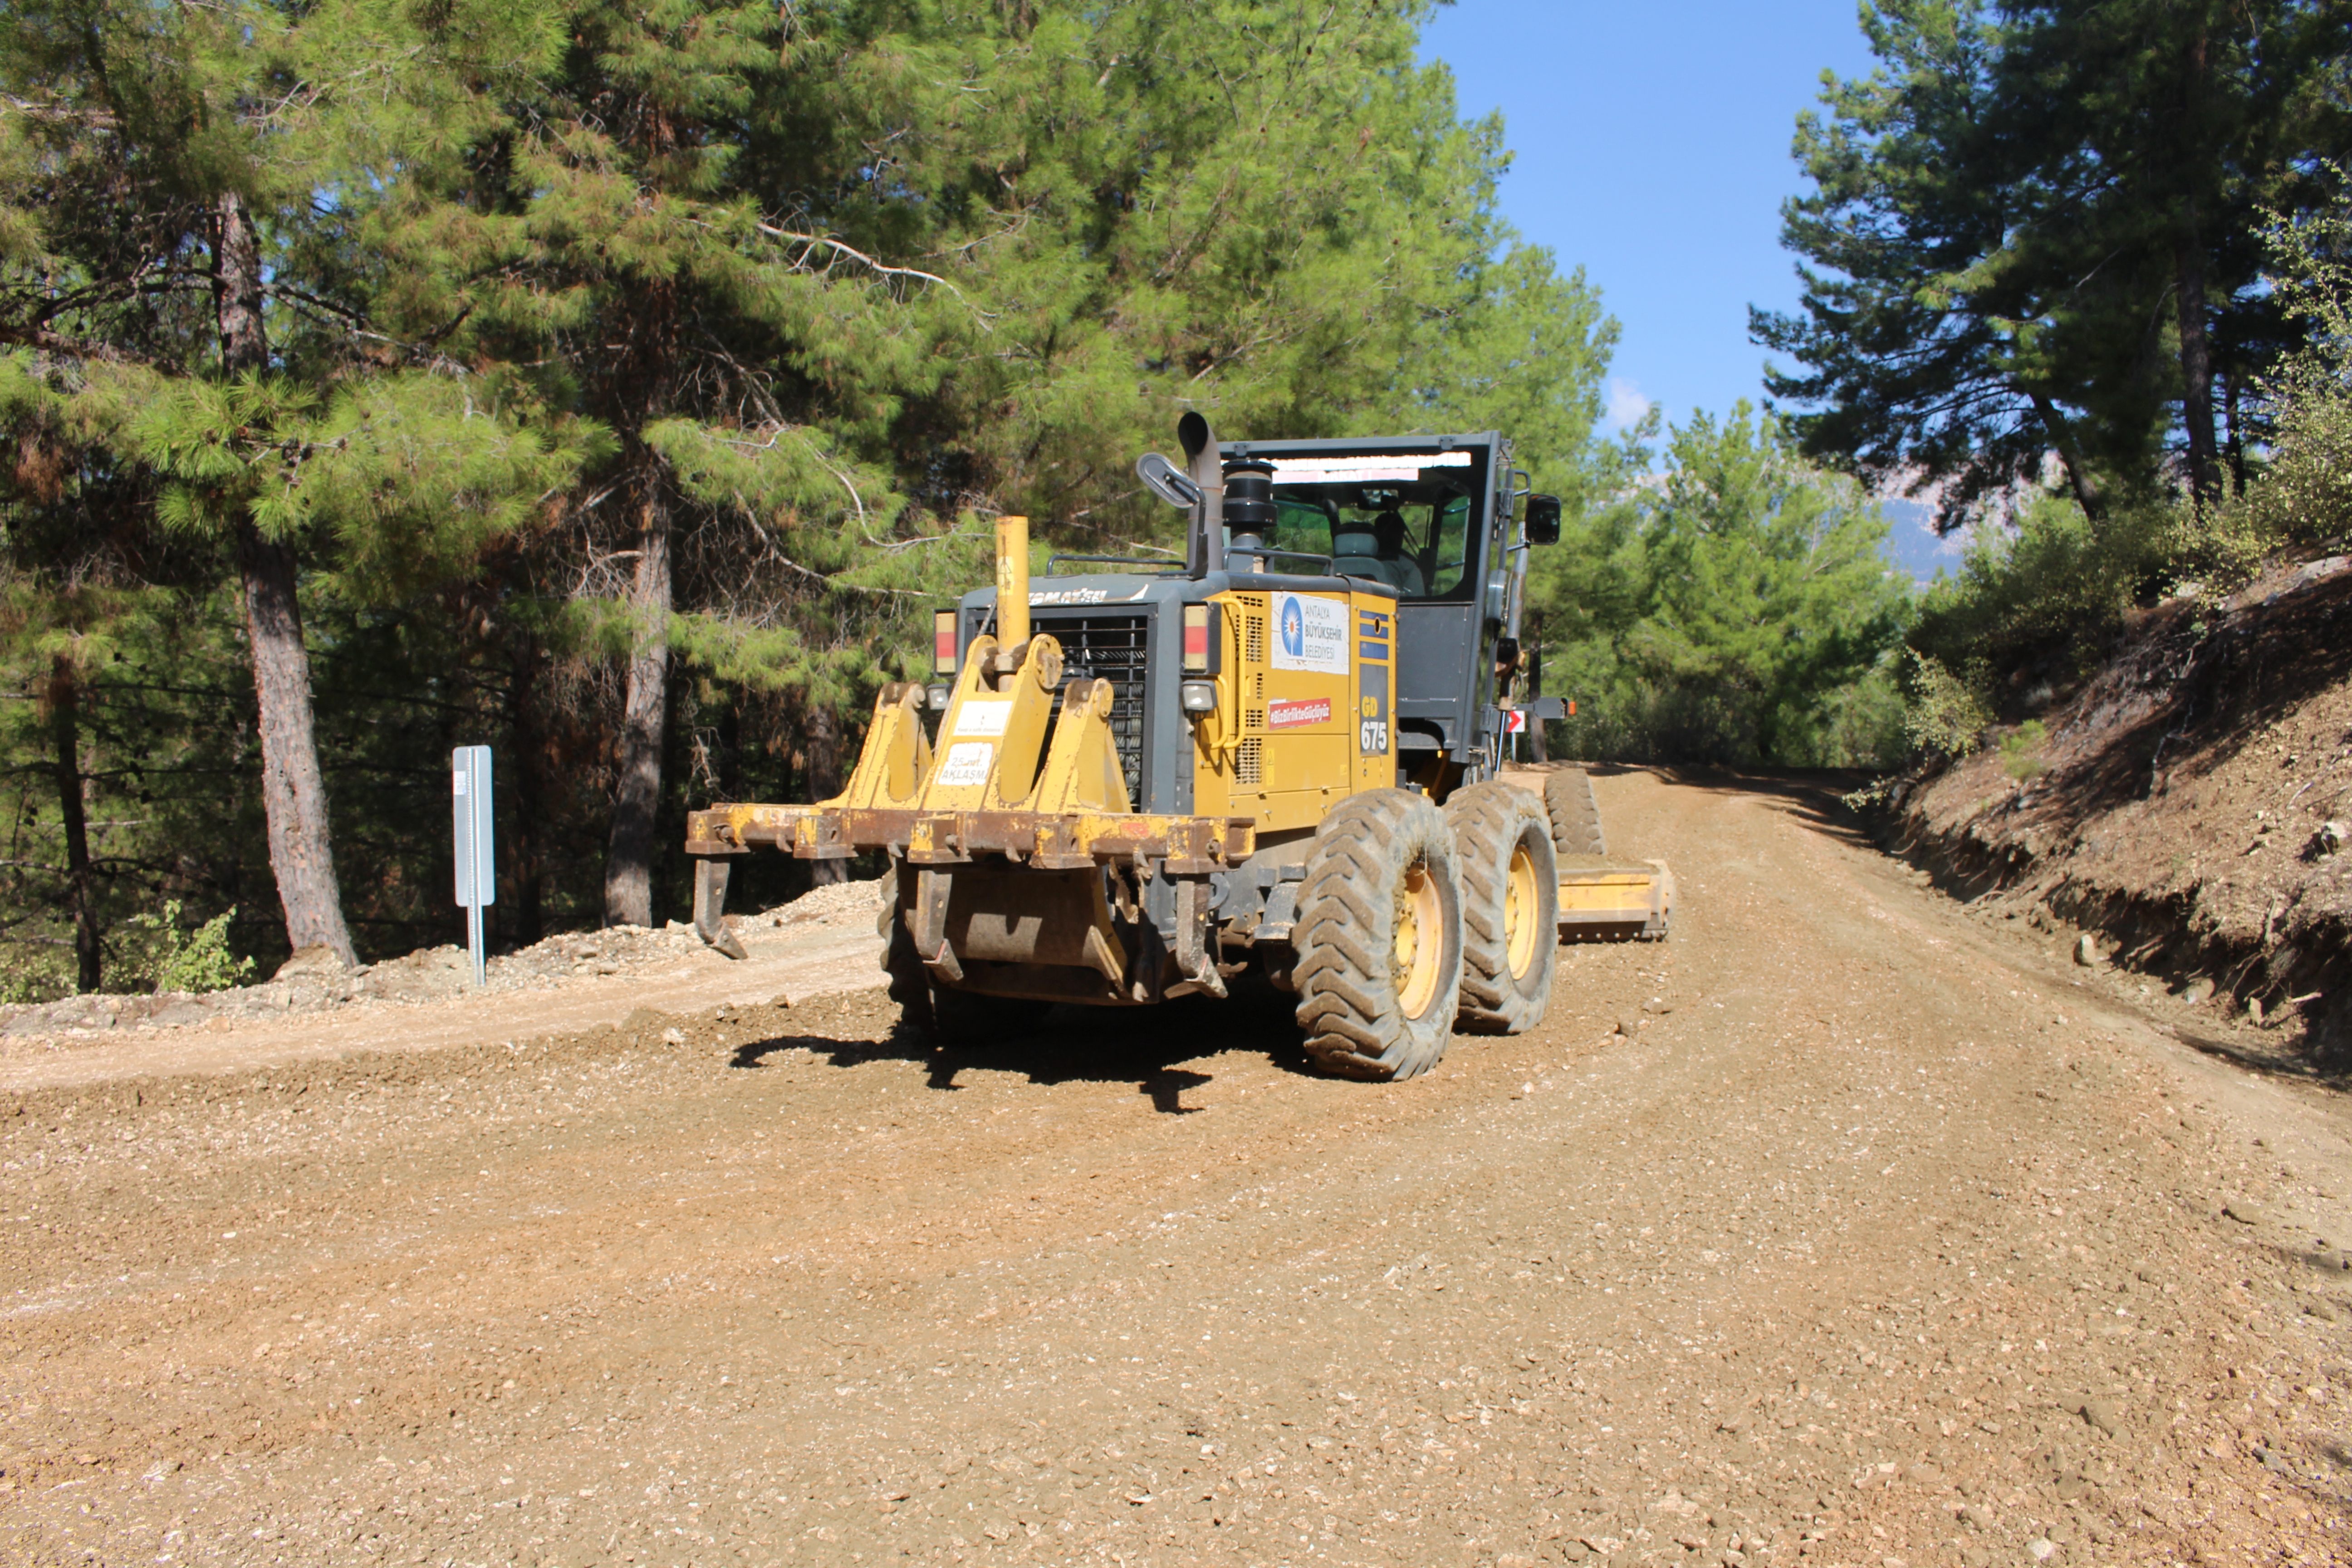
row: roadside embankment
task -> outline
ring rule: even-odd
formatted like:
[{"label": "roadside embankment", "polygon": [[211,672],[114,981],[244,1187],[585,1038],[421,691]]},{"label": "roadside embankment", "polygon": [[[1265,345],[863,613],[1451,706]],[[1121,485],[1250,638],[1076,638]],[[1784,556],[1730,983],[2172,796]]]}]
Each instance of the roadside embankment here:
[{"label": "roadside embankment", "polygon": [[2200,1043],[2271,1065],[2335,1074],[2352,1068],[2352,557],[2337,556],[2273,569],[2219,605],[2182,596],[2140,615],[2114,657],[2078,689],[2051,702],[2033,725],[2006,726],[1978,753],[1895,784],[1877,822],[1883,842],[1990,916],[2032,924],[2084,968],[2107,973],[2117,991],[2147,1004]]}]

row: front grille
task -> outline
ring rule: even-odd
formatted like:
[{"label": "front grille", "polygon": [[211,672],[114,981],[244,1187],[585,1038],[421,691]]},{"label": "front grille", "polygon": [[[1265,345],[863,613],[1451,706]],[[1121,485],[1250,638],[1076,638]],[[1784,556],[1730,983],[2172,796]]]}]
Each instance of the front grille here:
[{"label": "front grille", "polygon": [[1241,733],[1235,755],[1235,783],[1241,786],[1263,787],[1263,739],[1266,730],[1266,705],[1265,689],[1265,647],[1270,602],[1264,595],[1236,595],[1234,602],[1240,616],[1243,668],[1235,676],[1241,686]]},{"label": "front grille", "polygon": [[1123,615],[1035,620],[1036,629],[1054,636],[1065,653],[1065,679],[1093,678],[1111,681],[1114,690],[1110,724],[1131,805],[1140,810],[1143,801],[1141,774],[1147,708],[1146,675],[1149,622],[1144,615]]}]

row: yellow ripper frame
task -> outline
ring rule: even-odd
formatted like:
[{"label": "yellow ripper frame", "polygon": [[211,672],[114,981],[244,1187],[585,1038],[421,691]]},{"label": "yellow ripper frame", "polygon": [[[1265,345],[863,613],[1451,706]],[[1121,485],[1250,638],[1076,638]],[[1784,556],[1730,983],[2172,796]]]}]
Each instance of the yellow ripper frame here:
[{"label": "yellow ripper frame", "polygon": [[[1064,650],[1051,635],[1027,633],[1025,570],[1001,571],[1000,605],[1022,606],[1005,617],[1005,641],[981,635],[967,647],[934,747],[922,725],[925,689],[910,682],[883,688],[857,764],[840,795],[815,805],[721,804],[689,815],[686,850],[698,858],[694,925],[706,942],[735,958],[745,954],[721,919],[731,858],[766,844],[804,859],[845,858],[864,851],[888,851],[899,868],[902,912],[921,960],[940,983],[978,985],[959,954],[1019,968],[1030,987],[1066,992],[1070,975],[1037,975],[1039,968],[1093,972],[1085,984],[1096,1001],[1140,1002],[1191,989],[1223,992],[1208,933],[1210,875],[1248,858],[1256,847],[1253,817],[1178,816],[1133,812],[1110,723],[1114,689],[1104,679],[1062,680]],[[1141,880],[1166,876],[1175,891],[1177,985],[1129,973],[1100,879],[1050,875],[1116,866]],[[1025,521],[1006,518],[998,561],[1026,563]]]}]

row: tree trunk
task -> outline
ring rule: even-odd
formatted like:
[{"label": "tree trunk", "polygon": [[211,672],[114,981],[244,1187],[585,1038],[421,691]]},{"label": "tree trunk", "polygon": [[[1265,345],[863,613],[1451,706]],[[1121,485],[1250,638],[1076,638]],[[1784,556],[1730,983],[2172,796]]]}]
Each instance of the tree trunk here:
[{"label": "tree trunk", "polygon": [[2217,496],[2217,459],[2210,348],[2206,324],[2207,306],[2204,284],[2204,259],[2192,207],[2176,245],[2175,258],[2181,366],[2184,377],[2184,421],[2188,440],[2189,475],[2192,492],[2200,507]]},{"label": "tree trunk", "polygon": [[2206,153],[2195,132],[2204,123],[2203,106],[2209,66],[2207,32],[2200,26],[2191,39],[2184,64],[2179,127],[2191,140],[2183,147],[2181,205],[2175,234],[2176,300],[2184,390],[2183,421],[2188,441],[2190,486],[2199,509],[2219,495],[2211,358],[2205,284],[2205,268],[2193,162]]},{"label": "tree trunk", "polygon": [[66,850],[67,909],[73,921],[77,968],[77,992],[86,994],[96,993],[101,985],[102,953],[94,876],[88,837],[84,779],[79,763],[78,710],[79,688],[73,670],[64,659],[54,661],[49,709],[55,750],[57,780]]},{"label": "tree trunk", "polygon": [[546,805],[541,784],[540,735],[534,695],[541,679],[543,663],[536,638],[520,632],[511,636],[512,665],[509,700],[509,752],[513,759],[511,789],[515,810],[509,862],[514,880],[511,920],[506,923],[510,942],[517,948],[533,945],[544,936],[542,843],[540,829]]},{"label": "tree trunk", "polygon": [[[317,753],[309,665],[297,598],[297,564],[290,545],[263,539],[248,514],[235,520],[235,537],[257,694],[268,837],[289,943],[295,952],[324,945],[347,965],[357,962],[342,912],[331,853],[327,801]],[[268,368],[257,235],[239,196],[230,192],[218,199],[214,252],[215,304],[224,369],[233,375]]]},{"label": "tree trunk", "polygon": [[237,539],[245,614],[257,690],[264,798],[270,857],[292,951],[326,947],[348,966],[357,961],[341,907],[339,885],[332,859],[327,800],[316,750],[310,670],[296,592],[296,563],[291,548],[262,539],[248,519],[238,521]]},{"label": "tree trunk", "polygon": [[[842,787],[842,742],[838,720],[829,708],[812,705],[807,711],[804,749],[808,780],[812,801],[828,800],[840,794]],[[848,861],[842,859],[814,859],[807,862],[813,888],[848,881]]]},{"label": "tree trunk", "polygon": [[637,465],[636,497],[638,527],[632,602],[635,642],[628,662],[619,763],[605,881],[605,913],[608,925],[653,925],[651,875],[656,816],[661,790],[669,658],[667,621],[671,608],[672,582],[667,505],[657,458],[646,451]]},{"label": "tree trunk", "polygon": [[2087,471],[2075,447],[2069,423],[2053,403],[2042,393],[2029,390],[2028,395],[2067,476],[2071,489],[2086,517],[2095,522],[2102,519],[2103,499],[2094,478]]}]

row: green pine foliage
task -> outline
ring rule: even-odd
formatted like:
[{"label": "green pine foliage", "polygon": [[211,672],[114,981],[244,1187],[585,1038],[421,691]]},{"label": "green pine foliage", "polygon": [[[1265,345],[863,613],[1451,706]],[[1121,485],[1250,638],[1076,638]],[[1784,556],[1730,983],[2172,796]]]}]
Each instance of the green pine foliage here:
[{"label": "green pine foliage", "polygon": [[2263,210],[2305,212],[2324,195],[2314,158],[2340,150],[2350,129],[2342,81],[2347,27],[2340,7],[2298,0],[2223,5],[2210,0],[2063,0],[1999,5],[1987,0],[1885,0],[1864,6],[1863,28],[1881,65],[1867,77],[1829,81],[1819,110],[1799,120],[1794,153],[1813,187],[1785,205],[1784,243],[1801,258],[1804,296],[1795,313],[1755,312],[1757,341],[1791,356],[1801,368],[1766,376],[1811,456],[1937,500],[1945,527],[2000,508],[2012,485],[2039,483],[2054,457],[2084,510],[2095,516],[2160,496],[2178,479],[2215,500],[2225,468],[2238,483],[2260,434],[2254,384],[2297,332],[2265,284],[2256,229]]},{"label": "green pine foliage", "polygon": [[[1198,406],[1230,437],[1502,426],[1548,489],[1596,504],[1623,486],[1640,453],[1595,436],[1613,329],[1592,289],[1496,217],[1502,128],[1459,118],[1448,72],[1415,58],[1423,3],[1334,10],[1280,0],[1003,5],[973,0],[860,0],[823,7],[666,4],[129,6],[113,0],[40,0],[0,40],[0,730],[16,839],[0,900],[12,995],[152,984],[154,921],[199,931],[220,965],[282,957],[236,547],[246,534],[293,551],[344,912],[363,956],[447,939],[446,749],[487,740],[499,754],[500,941],[597,921],[631,679],[649,640],[667,652],[656,710],[656,910],[680,907],[682,813],[713,797],[806,798],[838,784],[878,684],[922,669],[929,610],[986,575],[989,518],[1016,509],[1036,518],[1041,551],[1168,548],[1173,518],[1138,491],[1132,460]],[[248,214],[259,255],[263,361],[229,363],[216,280],[225,200]],[[746,868],[749,899],[781,897],[805,868],[777,857]],[[667,542],[667,578],[639,570],[653,535]]]},{"label": "green pine foliage", "polygon": [[1882,766],[1900,758],[1902,710],[1891,667],[1908,609],[1908,588],[1885,560],[1885,521],[1857,483],[1807,462],[1780,421],[1742,405],[1721,422],[1699,414],[1669,434],[1661,479],[1632,488],[1617,504],[1588,514],[1555,550],[1540,553],[1530,603],[1543,609],[1548,651],[1545,690],[1578,698],[1580,713],[1559,731],[1570,755],[1790,766]]}]

